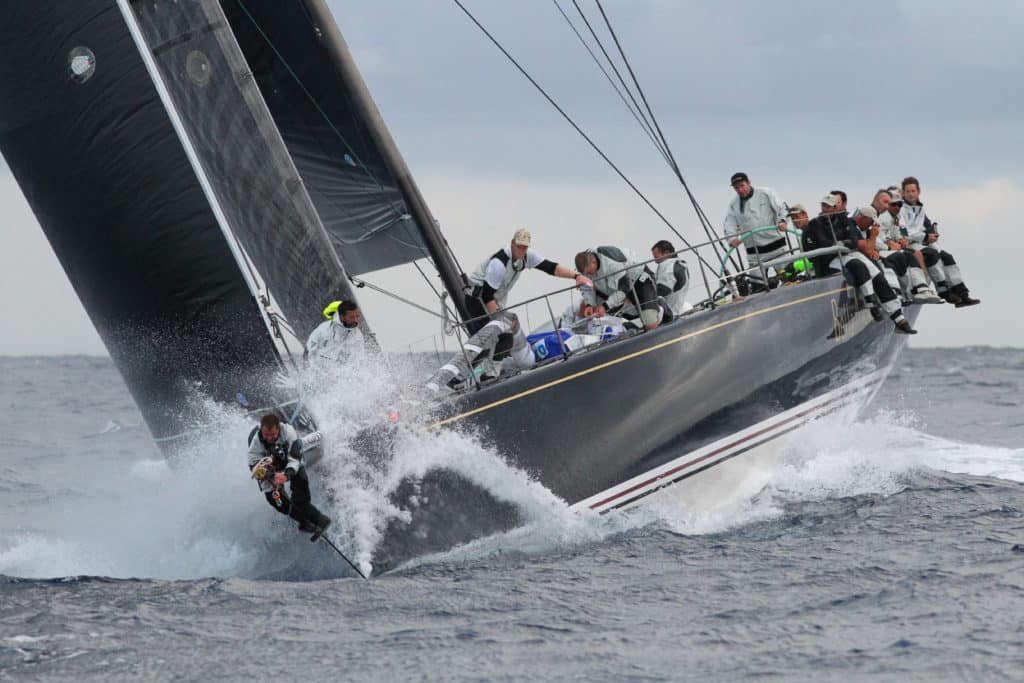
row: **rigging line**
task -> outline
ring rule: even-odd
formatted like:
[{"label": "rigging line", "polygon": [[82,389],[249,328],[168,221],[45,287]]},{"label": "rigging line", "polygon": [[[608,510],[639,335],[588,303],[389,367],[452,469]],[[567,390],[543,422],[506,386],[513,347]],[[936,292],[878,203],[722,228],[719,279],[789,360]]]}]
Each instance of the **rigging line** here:
[{"label": "rigging line", "polygon": [[[586,15],[576,0],[571,0],[578,13],[610,66],[624,89],[625,89],[636,110],[643,119],[648,129],[653,133],[653,128],[636,99],[631,89],[622,76],[611,57],[605,48],[603,43],[593,28]],[[663,144],[658,147],[667,155],[669,151]],[[665,161],[668,162],[667,156]]]},{"label": "rigging line", "polygon": [[[621,83],[629,94],[630,98],[649,128],[653,124],[660,139],[659,147],[667,164],[681,183],[696,213],[701,226],[709,240],[716,239],[718,235],[705,215],[683,177],[669,145],[648,102],[617,37],[599,2],[597,4],[622,59],[645,106],[650,117],[650,123],[622,75],[616,67],[612,58],[605,49],[602,42],[577,1],[571,1]],[[723,258],[719,251],[719,244],[713,242],[712,249],[718,259]]]},{"label": "rigging line", "polygon": [[451,317],[457,317],[457,313],[452,306],[448,305],[446,302],[445,296],[438,290],[430,280],[428,276],[419,265],[417,261],[412,261],[413,264],[436,296]]},{"label": "rigging line", "polygon": [[437,312],[375,285],[359,278],[351,275],[350,280],[358,287],[366,287],[372,290],[385,295],[419,310],[438,318],[443,318],[443,316]]},{"label": "rigging line", "polygon": [[[440,292],[434,285],[426,274],[419,265],[417,261],[412,261],[414,266],[426,282],[436,296],[440,298],[441,294]],[[428,261],[430,260],[428,256]]]},{"label": "rigging line", "polygon": [[[596,144],[529,74],[459,0],[452,0],[522,74],[560,114],[586,141],[616,173],[642,200],[658,217],[688,248],[692,249],[692,245],[678,230]],[[698,253],[693,251],[704,265],[714,270],[710,263]]]},{"label": "rigging line", "polygon": [[[648,129],[653,131],[652,123],[661,142],[655,143],[670,169],[681,183],[696,213],[701,226],[710,241],[718,237],[683,177],[669,145],[650,106],[610,23],[599,3],[597,3],[610,33],[617,46],[619,53],[646,108],[647,115],[640,107],[631,89],[616,66],[577,0],[572,0],[574,6],[620,82],[629,94],[630,98],[642,117]],[[722,258],[718,243],[712,243],[712,249],[718,259]]]},{"label": "rigging line", "polygon": [[[717,239],[719,236],[710,223],[681,173],[670,147],[631,65],[604,9],[601,0],[595,0],[596,5],[614,42],[625,65],[664,146],[668,153],[670,160],[670,166],[683,186],[709,239]],[[718,257],[718,245],[716,242],[713,247]]]},{"label": "rigging line", "polygon": [[628,101],[620,88],[614,81],[604,66],[561,6],[558,0],[552,0],[559,12],[566,21],[581,43],[629,111],[634,118],[641,127],[664,159],[668,163],[669,159],[661,144],[656,138],[653,130]]},{"label": "rigging line", "polygon": [[[238,5],[273,52],[295,82],[306,96],[341,142],[348,148],[350,153],[367,174],[377,185],[380,191],[384,194],[385,188],[359,156],[354,147],[348,142],[298,76],[270,38],[249,11],[243,0],[236,0]],[[401,213],[389,200],[387,204],[397,213]]]},{"label": "rigging line", "polygon": [[279,313],[275,312],[270,314],[273,317],[277,320],[280,327],[297,339],[299,339],[298,335],[285,317]]}]

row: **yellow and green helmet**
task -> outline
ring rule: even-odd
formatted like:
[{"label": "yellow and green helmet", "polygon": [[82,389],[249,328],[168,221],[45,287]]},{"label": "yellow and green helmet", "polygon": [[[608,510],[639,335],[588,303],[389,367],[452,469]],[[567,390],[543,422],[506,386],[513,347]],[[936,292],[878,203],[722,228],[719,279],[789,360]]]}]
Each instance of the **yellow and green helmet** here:
[{"label": "yellow and green helmet", "polygon": [[338,310],[344,301],[338,300],[330,303],[323,309],[323,313],[324,317],[328,320],[332,319],[335,314]]}]

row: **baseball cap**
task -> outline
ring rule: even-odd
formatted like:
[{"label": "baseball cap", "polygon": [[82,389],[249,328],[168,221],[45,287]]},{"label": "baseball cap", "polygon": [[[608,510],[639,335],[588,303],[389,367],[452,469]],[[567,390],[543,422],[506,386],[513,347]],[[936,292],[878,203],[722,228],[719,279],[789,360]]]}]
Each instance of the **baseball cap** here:
[{"label": "baseball cap", "polygon": [[840,198],[836,195],[832,194],[827,194],[821,199],[820,203],[828,206],[833,207],[837,206]]},{"label": "baseball cap", "polygon": [[531,234],[526,228],[519,228],[514,234],[512,242],[516,245],[529,247],[531,243]]},{"label": "baseball cap", "polygon": [[730,181],[730,185],[734,185],[739,182],[744,181],[750,182],[746,173],[742,172],[736,172],[731,176]]}]

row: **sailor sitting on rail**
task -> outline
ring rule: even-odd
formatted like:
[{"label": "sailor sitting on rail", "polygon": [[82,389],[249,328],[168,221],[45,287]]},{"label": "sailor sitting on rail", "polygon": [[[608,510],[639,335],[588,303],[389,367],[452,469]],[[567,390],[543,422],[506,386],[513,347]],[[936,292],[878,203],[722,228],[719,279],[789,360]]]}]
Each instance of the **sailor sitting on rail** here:
[{"label": "sailor sitting on rail", "polygon": [[912,252],[903,249],[905,239],[901,243],[896,219],[889,206],[894,202],[901,203],[901,199],[887,189],[878,189],[870,205],[877,211],[879,229],[876,238],[875,247],[879,254],[890,285],[897,291],[902,291],[904,302],[923,303],[943,303],[943,300],[933,294],[929,288],[919,261]]},{"label": "sailor sitting on rail", "polygon": [[[737,195],[730,203],[724,222],[724,233],[733,247],[738,247],[741,243],[745,245],[749,266],[754,269],[748,276],[753,283],[755,291],[767,290],[760,264],[769,260],[783,256],[789,252],[786,229],[787,208],[785,204],[771,188],[753,187],[745,173],[737,172],[731,178],[730,182]],[[742,236],[758,228],[773,226],[777,227],[778,231],[762,230],[751,235]]]},{"label": "sailor sitting on rail", "polygon": [[524,269],[535,268],[552,276],[571,279],[580,285],[590,285],[589,279],[565,266],[546,259],[536,252],[530,250],[531,235],[528,230],[521,228],[514,233],[510,246],[504,247],[483,262],[469,278],[472,289],[466,296],[466,307],[475,320],[467,324],[468,333],[472,335],[484,327],[489,320],[481,316],[495,313],[498,309],[506,307],[508,295]]},{"label": "sailor sitting on rail", "polygon": [[925,261],[923,254],[919,251],[911,248],[905,232],[900,225],[899,214],[903,205],[902,194],[898,185],[892,185],[887,188],[891,198],[887,216],[880,215],[879,224],[887,242],[893,242],[913,256],[918,263],[923,272],[927,272],[928,266]]},{"label": "sailor sitting on rail", "polygon": [[807,210],[803,204],[794,204],[787,212],[787,216],[791,221],[794,229],[801,235],[803,230],[810,220]]},{"label": "sailor sitting on rail", "polygon": [[611,246],[599,246],[579,253],[575,257],[575,268],[592,280],[591,286],[582,286],[583,298],[588,307],[585,312],[589,316],[602,317],[610,312],[614,314],[620,311],[628,301],[640,314],[640,320],[647,330],[653,330],[659,326],[662,315],[655,285],[651,271],[629,250]]},{"label": "sailor sitting on rail", "polygon": [[354,357],[361,357],[365,352],[365,339],[359,327],[361,313],[357,305],[351,301],[334,301],[324,309],[323,313],[326,319],[312,332],[307,341],[304,355],[309,363],[314,363],[326,361],[335,362],[344,362]]},{"label": "sailor sitting on rail", "polygon": [[667,240],[660,240],[652,246],[651,252],[656,264],[655,281],[657,294],[663,299],[669,310],[662,322],[666,322],[683,314],[687,309],[685,298],[689,283],[688,267],[685,261],[677,257],[674,246]]},{"label": "sailor sitting on rail", "polygon": [[873,238],[869,239],[863,231],[871,228],[878,216],[873,208],[860,209],[855,223],[845,212],[835,212],[841,198],[829,193],[822,199],[820,215],[809,222],[803,233],[803,246],[806,251],[837,245],[847,246],[851,253],[836,256],[815,257],[814,262],[816,277],[823,277],[842,271],[846,277],[868,303],[873,317],[881,321],[884,312],[889,314],[900,334],[917,334],[904,316],[898,299],[873,259],[878,254],[874,249]]},{"label": "sailor sitting on rail", "polygon": [[972,298],[962,278],[959,267],[951,254],[934,246],[939,237],[937,226],[925,213],[920,197],[920,184],[916,177],[908,176],[901,183],[903,205],[899,215],[901,231],[905,232],[910,248],[921,251],[926,265],[940,297],[959,308],[979,304],[980,300]]}]

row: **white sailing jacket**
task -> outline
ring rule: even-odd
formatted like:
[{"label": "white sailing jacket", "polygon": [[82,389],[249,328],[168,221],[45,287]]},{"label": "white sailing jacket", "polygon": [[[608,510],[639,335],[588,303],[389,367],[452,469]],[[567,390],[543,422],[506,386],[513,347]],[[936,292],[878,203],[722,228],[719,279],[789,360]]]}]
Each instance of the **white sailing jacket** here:
[{"label": "white sailing jacket", "polygon": [[306,343],[306,356],[312,362],[330,361],[335,362],[344,362],[354,357],[360,356],[365,353],[365,342],[364,337],[359,327],[348,328],[342,323],[339,315],[335,313],[331,320],[324,321],[312,332]]},{"label": "white sailing jacket", "polygon": [[[787,219],[787,209],[785,204],[771,188],[755,187],[750,198],[742,202],[738,195],[730,202],[724,222],[724,234],[731,239],[756,228],[774,226]],[[759,247],[776,242],[780,239],[784,239],[785,235],[775,230],[766,230],[743,239],[746,247]]]},{"label": "white sailing jacket", "polygon": [[903,236],[900,231],[900,227],[897,218],[888,211],[879,214],[877,222],[880,228],[875,244],[875,248],[884,256],[892,251],[886,240],[898,242]]},{"label": "white sailing jacket", "polygon": [[532,249],[528,250],[524,258],[516,261],[512,260],[509,247],[504,247],[479,265],[475,271],[469,276],[470,283],[475,287],[481,287],[487,283],[494,291],[494,300],[500,308],[505,308],[509,293],[523,271],[528,268],[535,268],[547,260]]},{"label": "white sailing jacket", "polygon": [[664,298],[675,317],[681,314],[685,311],[685,297],[689,284],[689,277],[687,264],[680,259],[674,257],[652,265],[658,267],[655,276],[655,282],[658,295]]},{"label": "white sailing jacket", "polygon": [[922,203],[913,205],[905,201],[900,211],[899,218],[900,227],[912,246],[919,247],[925,244],[925,236],[930,231],[932,223],[926,214]]}]

